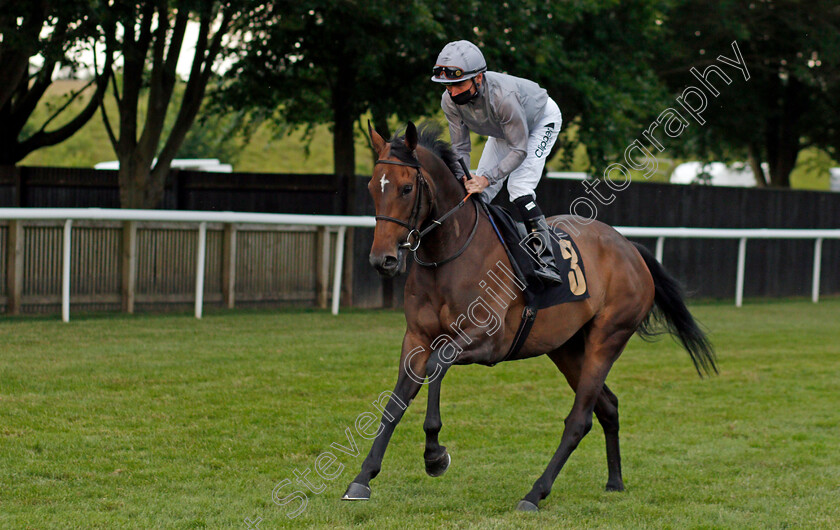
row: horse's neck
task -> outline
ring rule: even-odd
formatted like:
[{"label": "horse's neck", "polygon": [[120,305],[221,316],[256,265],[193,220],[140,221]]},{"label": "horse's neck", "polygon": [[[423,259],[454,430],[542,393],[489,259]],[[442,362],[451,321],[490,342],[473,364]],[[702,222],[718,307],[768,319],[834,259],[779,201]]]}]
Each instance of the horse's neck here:
[{"label": "horse's neck", "polygon": [[459,203],[465,195],[463,188],[444,161],[429,151],[424,149],[420,154],[421,162],[426,169],[432,181],[435,191],[435,202],[434,209],[432,213],[437,217],[448,211]]},{"label": "horse's neck", "polygon": [[[435,209],[431,212],[430,219],[437,219],[463,202],[462,206],[438,228],[429,232],[420,248],[421,258],[426,261],[438,261],[454,256],[467,242],[470,234],[475,226],[476,232],[463,254],[457,258],[458,268],[465,271],[476,271],[483,268],[489,270],[501,259],[505,259],[505,253],[486,214],[475,202],[478,198],[464,202],[465,192],[463,186],[441,159],[430,153],[420,153],[420,160],[433,183],[435,196]],[[436,284],[440,282],[451,283],[453,279],[432,274],[430,281]],[[479,288],[478,284],[473,286],[471,279],[455,290],[465,289],[469,291]],[[432,272],[437,269],[425,269]]]}]

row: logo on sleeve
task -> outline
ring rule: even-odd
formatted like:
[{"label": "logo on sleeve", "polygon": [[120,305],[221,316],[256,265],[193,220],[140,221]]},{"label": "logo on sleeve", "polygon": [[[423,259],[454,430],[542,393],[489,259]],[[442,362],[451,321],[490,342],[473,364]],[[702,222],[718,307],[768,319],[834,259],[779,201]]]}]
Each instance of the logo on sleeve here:
[{"label": "logo on sleeve", "polygon": [[554,124],[553,123],[546,126],[546,131],[543,137],[537,147],[534,154],[537,158],[541,158],[545,154],[548,147],[549,142],[552,137],[554,132],[553,129]]}]

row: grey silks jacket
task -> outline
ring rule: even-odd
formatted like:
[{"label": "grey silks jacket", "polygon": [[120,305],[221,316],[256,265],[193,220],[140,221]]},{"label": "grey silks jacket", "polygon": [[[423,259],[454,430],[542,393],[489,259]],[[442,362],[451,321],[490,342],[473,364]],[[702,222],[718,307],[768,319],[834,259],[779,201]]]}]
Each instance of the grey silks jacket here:
[{"label": "grey silks jacket", "polygon": [[530,132],[538,123],[542,116],[548,97],[546,90],[529,80],[487,70],[477,98],[464,105],[456,105],[445,90],[442,96],[441,105],[448,121],[452,145],[457,156],[463,157],[469,168],[471,144],[469,133],[472,131],[480,135],[498,138],[506,141],[511,150],[496,166],[484,175],[491,185],[505,178],[526,159],[527,144]]}]

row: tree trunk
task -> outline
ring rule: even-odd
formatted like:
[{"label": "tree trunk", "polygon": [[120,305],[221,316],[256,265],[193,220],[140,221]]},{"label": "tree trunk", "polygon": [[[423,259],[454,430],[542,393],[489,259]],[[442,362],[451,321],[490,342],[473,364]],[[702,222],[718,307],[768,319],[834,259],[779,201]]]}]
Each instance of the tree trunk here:
[{"label": "tree trunk", "polygon": [[383,112],[373,111],[373,124],[375,129],[383,138],[387,140],[391,138],[391,132],[387,120],[387,115]]},{"label": "tree trunk", "polygon": [[791,188],[790,174],[795,166],[799,150],[799,137],[788,137],[787,134],[793,134],[795,131],[783,131],[779,131],[785,136],[775,143],[777,148],[769,163],[770,167],[770,178],[771,186],[778,187]]},{"label": "tree trunk", "polygon": [[800,148],[800,134],[799,119],[808,104],[802,85],[796,78],[791,77],[779,91],[781,96],[778,115],[772,117],[768,120],[765,138],[769,168],[770,186],[790,188],[790,174],[795,166]]},{"label": "tree trunk", "polygon": [[761,151],[757,144],[751,142],[748,147],[748,162],[753,172],[756,182],[757,187],[761,187],[764,188],[768,186],[768,181],[761,163]]},{"label": "tree trunk", "polygon": [[[174,124],[164,139],[166,112],[170,106],[177,78],[176,67],[191,12],[177,9],[173,19],[168,18],[172,12],[166,3],[144,3],[138,15],[139,23],[124,37],[122,48],[125,59],[123,71],[123,95],[118,97],[119,121],[119,138],[113,131],[104,108],[103,115],[105,125],[120,162],[119,178],[121,207],[126,208],[154,209],[161,206],[171,165],[198,113],[212,72],[211,68],[221,49],[223,37],[228,31],[234,15],[233,8],[226,9],[212,35],[211,30],[219,12],[217,4],[211,9],[201,10],[199,32],[190,73]],[[138,139],[138,103],[149,58],[151,62],[151,72],[148,82],[147,110]],[[114,39],[108,43],[114,52],[120,44]],[[158,28],[152,28],[152,21],[157,16]],[[131,28],[127,21],[122,23]]]},{"label": "tree trunk", "polygon": [[[334,124],[333,152],[334,158],[334,174],[339,175],[351,176],[355,174],[354,117],[351,110],[350,94],[340,86],[334,86],[332,92]],[[351,77],[343,77],[340,71],[338,79],[345,79]]]},{"label": "tree trunk", "polygon": [[152,160],[139,160],[134,156],[130,156],[125,164],[121,162],[118,176],[120,192],[120,204],[122,208],[139,209],[155,209],[159,207],[163,199],[166,174],[156,175],[157,178],[152,178],[150,168]]}]

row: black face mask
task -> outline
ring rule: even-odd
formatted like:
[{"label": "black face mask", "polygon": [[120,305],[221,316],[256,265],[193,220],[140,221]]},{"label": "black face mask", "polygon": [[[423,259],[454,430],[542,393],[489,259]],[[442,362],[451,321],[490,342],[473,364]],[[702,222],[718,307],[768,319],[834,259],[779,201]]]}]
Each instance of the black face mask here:
[{"label": "black face mask", "polygon": [[471,93],[471,90],[467,90],[456,95],[452,95],[450,92],[450,97],[453,102],[458,105],[463,105],[468,103],[479,96],[478,89],[475,93]]}]

